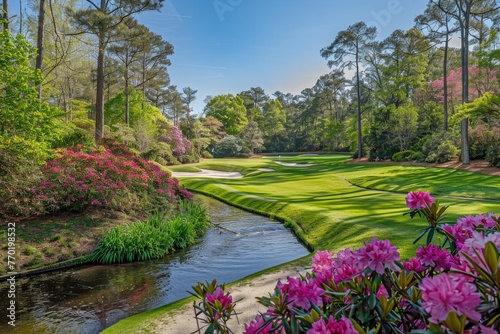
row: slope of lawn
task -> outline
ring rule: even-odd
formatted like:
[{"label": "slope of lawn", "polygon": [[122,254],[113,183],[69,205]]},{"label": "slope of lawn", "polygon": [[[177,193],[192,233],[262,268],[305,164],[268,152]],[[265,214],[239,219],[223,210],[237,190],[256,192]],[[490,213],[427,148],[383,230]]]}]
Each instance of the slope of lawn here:
[{"label": "slope of lawn", "polygon": [[359,176],[359,170],[353,174],[347,169],[343,176],[352,184],[365,188],[386,191],[406,193],[415,189],[424,187],[433,194],[439,196],[454,196],[470,198],[479,198],[500,200],[500,178],[497,176],[490,176],[458,170],[443,168],[413,167],[393,165],[385,166],[361,165],[366,171],[365,175]]},{"label": "slope of lawn", "polygon": [[[409,166],[345,164],[346,155],[321,155],[317,156],[287,156],[252,159],[219,159],[207,160],[195,166],[199,168],[242,172],[246,176],[242,179],[219,179],[183,178],[182,183],[189,189],[207,194],[241,207],[281,218],[294,229],[298,236],[315,249],[339,250],[346,247],[357,248],[374,236],[386,238],[399,247],[403,259],[413,255],[418,245],[412,244],[420,229],[426,226],[426,221],[417,217],[412,220],[403,214],[408,211],[405,205],[406,192],[419,189],[430,191],[442,205],[449,205],[447,220],[452,221],[463,215],[500,211],[500,178],[450,169],[441,169]],[[277,164],[278,160],[282,162],[291,162],[301,164],[315,164],[308,167],[284,166]],[[275,172],[261,172],[258,168],[273,168]],[[447,196],[462,196],[468,198],[445,197]]]}]

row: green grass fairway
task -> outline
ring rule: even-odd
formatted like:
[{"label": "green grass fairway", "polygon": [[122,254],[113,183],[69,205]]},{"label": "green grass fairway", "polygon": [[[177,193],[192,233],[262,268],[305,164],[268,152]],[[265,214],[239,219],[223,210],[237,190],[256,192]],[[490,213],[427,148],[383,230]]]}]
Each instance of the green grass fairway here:
[{"label": "green grass fairway", "polygon": [[[418,245],[412,244],[420,229],[426,226],[426,221],[417,217],[413,220],[402,214],[408,211],[405,205],[406,192],[420,189],[428,191],[443,205],[449,205],[447,220],[452,221],[463,215],[490,212],[500,213],[500,178],[449,169],[391,165],[355,164],[345,164],[346,155],[294,156],[268,157],[253,159],[213,159],[197,164],[198,168],[241,172],[246,176],[242,179],[221,179],[181,178],[183,184],[192,190],[208,194],[235,205],[282,219],[307,243],[315,249],[339,250],[348,247],[357,248],[373,236],[390,240],[399,247],[403,259],[413,256]],[[284,166],[276,163],[276,161],[301,164],[314,164],[308,167]],[[274,168],[274,172],[259,171],[258,168]]]}]

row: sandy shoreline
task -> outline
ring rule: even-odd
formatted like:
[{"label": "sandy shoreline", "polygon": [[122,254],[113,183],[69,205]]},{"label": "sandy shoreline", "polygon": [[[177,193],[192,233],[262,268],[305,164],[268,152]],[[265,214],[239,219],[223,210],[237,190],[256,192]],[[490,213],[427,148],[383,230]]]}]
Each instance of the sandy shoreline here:
[{"label": "sandy shoreline", "polygon": [[[303,267],[298,269],[275,272],[266,274],[238,284],[231,287],[228,290],[231,294],[236,305],[235,309],[238,314],[239,324],[236,318],[231,319],[229,325],[235,334],[241,334],[244,330],[244,324],[252,321],[259,312],[265,312],[266,308],[257,302],[256,297],[268,296],[274,289],[278,280],[286,281],[288,276],[297,277],[300,273],[304,273]],[[154,333],[181,334],[188,334],[197,331],[197,326],[194,314],[192,303],[188,303],[181,308],[174,314],[156,321]]]}]

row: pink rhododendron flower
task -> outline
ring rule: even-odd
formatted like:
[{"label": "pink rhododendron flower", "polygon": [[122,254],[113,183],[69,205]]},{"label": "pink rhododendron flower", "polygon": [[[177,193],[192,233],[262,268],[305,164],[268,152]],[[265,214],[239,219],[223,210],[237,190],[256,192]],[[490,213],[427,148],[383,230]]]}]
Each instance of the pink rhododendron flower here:
[{"label": "pink rhododendron flower", "polygon": [[311,302],[318,306],[323,306],[322,297],[324,293],[324,289],[322,288],[313,281],[304,281],[300,278],[294,278],[288,277],[288,292],[290,307],[299,307],[308,310],[311,308]]},{"label": "pink rhododendron flower", "polygon": [[436,270],[448,270],[451,268],[452,258],[451,254],[447,250],[443,250],[439,248],[439,246],[432,244],[428,245],[419,247],[416,254],[418,259],[423,266],[428,266],[433,268]]},{"label": "pink rhododendron flower", "polygon": [[495,220],[495,216],[491,213],[487,215],[481,214],[474,216],[471,215],[460,218],[457,221],[457,225],[463,226],[464,228],[469,229],[473,229],[477,228],[481,226],[488,229],[494,228],[497,224]]},{"label": "pink rhododendron flower", "polygon": [[483,325],[479,324],[479,325],[471,327],[470,329],[464,331],[464,334],[498,334],[498,331],[492,328],[487,327]]},{"label": "pink rhododendron flower", "polygon": [[219,287],[217,287],[214,292],[213,294],[207,293],[206,296],[207,301],[213,304],[215,304],[216,300],[220,302],[223,308],[225,308],[231,304],[232,302],[232,297],[229,293],[225,294],[223,290]]},{"label": "pink rhododendron flower", "polygon": [[[473,232],[473,236],[465,241],[460,254],[465,253],[471,257],[474,261],[480,264],[485,262],[484,257],[484,250],[488,242],[492,242],[499,250],[500,248],[500,233],[498,232],[489,234],[485,237],[483,232],[477,232]],[[469,261],[462,255],[460,257],[463,263],[467,263],[472,271],[473,269],[472,265],[469,265]],[[488,267],[483,269],[489,271]]]},{"label": "pink rhododendron flower", "polygon": [[423,308],[432,316],[428,319],[435,323],[439,323],[445,320],[450,312],[454,311],[459,315],[466,315],[469,319],[477,321],[481,319],[481,315],[476,309],[479,305],[481,301],[481,294],[476,292],[476,288],[473,284],[469,283],[460,276],[452,276],[448,274],[440,274],[433,277],[427,277],[423,279],[420,288],[422,291]]},{"label": "pink rhododendron flower", "polygon": [[387,267],[395,271],[400,271],[400,269],[395,262],[400,260],[400,255],[396,247],[391,245],[389,240],[377,240],[374,236],[369,244],[365,243],[365,247],[361,248],[354,252],[355,257],[357,258],[360,264],[373,270],[380,274],[384,273],[385,267]]},{"label": "pink rhododendron flower", "polygon": [[482,226],[487,229],[489,229],[494,228],[497,224],[492,213],[489,213],[486,217],[484,214],[476,215],[474,218],[476,226]]},{"label": "pink rhododendron flower", "polygon": [[336,321],[333,316],[330,315],[327,324],[322,317],[319,321],[312,323],[312,328],[307,331],[307,334],[358,334],[359,332],[355,330],[351,322],[348,318],[344,317],[340,320]]},{"label": "pink rhododendron flower", "polygon": [[463,217],[462,217],[457,220],[457,224],[464,227],[465,228],[469,229],[473,229],[476,227],[477,227],[476,219],[471,215]]},{"label": "pink rhododendron flower", "polygon": [[406,205],[412,210],[420,210],[432,205],[434,201],[434,198],[430,196],[430,194],[421,190],[414,192],[409,192],[406,198]]},{"label": "pink rhododendron flower", "polygon": [[332,278],[333,278],[334,265],[333,258],[333,252],[323,251],[318,251],[315,255],[312,260],[312,270],[316,277],[320,282],[325,282]]},{"label": "pink rhododendron flower", "polygon": [[407,261],[403,261],[402,263],[406,271],[410,271],[421,272],[425,270],[425,267],[423,267],[420,261],[416,258],[411,258]]},{"label": "pink rhododendron flower", "polygon": [[269,334],[272,328],[272,323],[267,324],[269,325],[264,326],[264,321],[261,315],[258,315],[255,319],[248,324],[245,324],[245,330],[242,334]]},{"label": "pink rhododendron flower", "polygon": [[461,224],[458,223],[452,226],[447,225],[443,226],[443,229],[451,235],[455,240],[456,247],[459,252],[462,249],[464,242],[471,237],[472,237],[473,232],[473,228],[468,228],[465,226]]},{"label": "pink rhododendron flower", "polygon": [[389,298],[390,297],[388,292],[385,286],[382,284],[379,289],[376,295],[379,300],[382,295],[383,295],[387,298]]}]

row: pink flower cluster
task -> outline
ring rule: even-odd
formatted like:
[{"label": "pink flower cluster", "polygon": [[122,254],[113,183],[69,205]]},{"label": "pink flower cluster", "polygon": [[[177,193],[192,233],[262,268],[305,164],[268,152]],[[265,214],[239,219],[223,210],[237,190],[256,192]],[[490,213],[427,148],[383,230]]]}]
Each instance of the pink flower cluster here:
[{"label": "pink flower cluster", "polygon": [[223,309],[228,307],[232,302],[232,296],[228,293],[225,294],[223,290],[219,287],[217,287],[214,292],[213,294],[207,293],[206,297],[207,301],[215,305],[216,301],[220,303]]},{"label": "pink flower cluster", "polygon": [[272,327],[272,323],[269,323],[266,325],[262,316],[258,315],[255,319],[248,324],[243,325],[245,329],[244,333],[247,334],[267,334],[271,333]]},{"label": "pink flower cluster", "polygon": [[170,173],[163,171],[157,166],[129,151],[126,146],[106,139],[100,147],[88,149],[82,146],[71,149],[61,149],[55,159],[48,161],[43,173],[44,178],[34,190],[34,197],[43,201],[45,211],[57,211],[62,210],[81,211],[90,206],[105,207],[118,210],[143,210],[150,206],[167,205],[192,196],[180,186],[177,179],[172,179]]},{"label": "pink flower cluster", "polygon": [[422,281],[420,288],[422,292],[423,307],[431,316],[429,320],[435,323],[439,323],[445,320],[450,312],[454,311],[459,315],[466,315],[470,320],[479,321],[482,315],[476,310],[481,301],[481,294],[477,292],[476,286],[468,282],[462,277],[458,275],[451,275],[444,273],[433,277],[425,277]]},{"label": "pink flower cluster", "polygon": [[422,267],[427,267],[432,268],[439,271],[444,270],[448,270],[451,268],[453,261],[453,256],[446,250],[441,249],[439,246],[432,244],[425,246],[420,246],[416,253],[418,261]]},{"label": "pink flower cluster", "polygon": [[289,307],[292,308],[302,308],[308,311],[311,307],[311,303],[318,306],[323,306],[322,297],[324,293],[324,290],[318,282],[313,279],[307,278],[309,279],[303,280],[300,278],[296,278],[288,277],[288,284],[279,284],[281,291],[288,293]]},{"label": "pink flower cluster", "polygon": [[367,267],[380,274],[384,273],[386,267],[395,271],[400,271],[400,269],[395,262],[400,260],[400,255],[396,247],[391,245],[389,240],[377,240],[374,236],[369,244],[365,243],[365,247],[358,250],[353,254],[358,261],[358,266],[363,267]]},{"label": "pink flower cluster", "polygon": [[406,198],[406,205],[412,210],[417,210],[424,209],[431,206],[434,202],[434,198],[430,196],[431,195],[427,192],[420,190],[418,191],[409,193]]},{"label": "pink flower cluster", "polygon": [[307,330],[307,334],[358,334],[359,332],[355,330],[351,322],[348,318],[344,317],[341,320],[337,321],[332,317],[334,316],[329,316],[327,323],[323,318],[320,320],[312,324],[312,329]]},{"label": "pink flower cluster", "polygon": [[[500,71],[496,69],[483,68],[479,68],[476,66],[472,66],[468,68],[469,76],[469,97],[471,101],[481,95],[480,92],[497,92],[500,90],[499,83],[499,77]],[[462,91],[462,68],[458,68],[457,70],[451,70],[447,78],[448,97],[448,101],[455,105],[459,105],[460,103]],[[444,102],[443,87],[444,89],[444,82],[443,78],[428,83],[435,92],[435,97]]]},{"label": "pink flower cluster", "polygon": [[174,155],[178,158],[192,148],[192,143],[188,139],[184,137],[180,129],[176,125],[172,125],[161,138],[161,140],[167,143],[174,148],[173,151]]},{"label": "pink flower cluster", "polygon": [[450,235],[455,241],[457,249],[460,250],[463,248],[465,241],[473,236],[473,232],[477,229],[490,229],[498,228],[498,224],[493,214],[490,213],[487,215],[482,214],[474,216],[471,215],[458,219],[456,225],[447,225],[443,226],[443,229],[450,234]]}]

